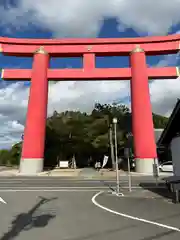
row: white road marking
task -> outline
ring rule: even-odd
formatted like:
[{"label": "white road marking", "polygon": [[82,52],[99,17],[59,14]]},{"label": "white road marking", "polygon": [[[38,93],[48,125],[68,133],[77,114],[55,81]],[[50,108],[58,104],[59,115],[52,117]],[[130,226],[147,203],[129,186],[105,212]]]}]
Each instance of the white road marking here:
[{"label": "white road marking", "polygon": [[117,195],[115,196],[119,197],[123,196],[124,198],[124,194],[120,192],[119,194],[115,191],[107,191],[112,193],[112,195]]},{"label": "white road marking", "polygon": [[[78,183],[86,183],[90,182],[97,183],[101,182],[116,183],[116,180],[109,179],[111,180],[105,179],[98,179],[100,180],[88,179],[79,180],[73,179],[59,179],[59,180],[57,179],[58,182],[62,181],[60,180],[64,181],[64,180],[68,182],[73,182],[71,181]],[[4,179],[0,178],[0,182],[2,183],[7,182],[7,183],[12,182],[12,183],[17,182],[43,182],[48,179],[45,178],[43,180],[42,178],[38,179],[12,179],[14,180],[10,179]],[[50,178],[49,177],[48,182],[53,182],[56,180],[53,178],[50,179]],[[124,180],[120,180],[124,183],[124,182],[126,183],[129,181],[126,179],[122,179]]]},{"label": "white road marking", "polygon": [[0,202],[5,203],[3,204],[7,204],[7,202],[5,202],[3,198],[0,197]]},{"label": "white road marking", "polygon": [[18,184],[18,183],[22,184],[24,182],[19,180],[17,181],[18,180],[14,181],[0,181],[0,184]]},{"label": "white road marking", "polygon": [[94,190],[99,189],[108,189],[108,187],[99,186],[95,187],[59,187],[53,186],[55,187],[51,186],[48,187],[44,186],[36,186],[38,187],[34,186],[35,187],[31,186],[26,186],[28,187],[24,186],[0,186],[0,190],[3,189],[1,190],[6,189],[96,189]]},{"label": "white road marking", "polygon": [[178,228],[163,224],[157,222],[151,221],[141,218],[136,217],[122,213],[115,211],[104,206],[100,204],[96,201],[96,199],[99,195],[103,193],[103,191],[99,191],[101,192],[95,194],[92,198],[91,201],[92,199],[93,204],[102,209],[106,211],[123,217],[138,221],[149,224],[164,228],[175,231],[180,232],[180,229]]},{"label": "white road marking", "polygon": [[[35,187],[31,186],[1,186],[0,184],[0,190],[3,189],[11,189],[15,188],[20,189],[108,189],[110,187],[116,187],[114,186],[93,186],[95,187],[91,186],[83,186],[79,187],[79,186],[68,187],[64,187],[48,186],[50,187],[42,186],[33,186]],[[166,187],[161,187],[151,186],[153,187],[148,187],[148,189],[163,189]],[[143,188],[139,186],[133,186],[132,189],[142,189],[143,191]],[[124,186],[120,188],[124,189],[128,189],[130,187],[126,186]]]},{"label": "white road marking", "polygon": [[90,190],[86,189],[6,189],[4,190],[0,190],[0,192],[95,192],[98,190],[96,189],[88,189]]}]

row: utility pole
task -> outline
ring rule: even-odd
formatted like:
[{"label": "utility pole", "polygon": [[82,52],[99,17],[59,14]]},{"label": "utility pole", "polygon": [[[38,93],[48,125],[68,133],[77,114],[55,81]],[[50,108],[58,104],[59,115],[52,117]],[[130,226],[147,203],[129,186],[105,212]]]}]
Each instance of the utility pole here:
[{"label": "utility pole", "polygon": [[116,192],[119,196],[120,193],[119,180],[119,172],[118,161],[117,146],[117,118],[113,118],[114,129],[115,145],[115,154],[116,170]]},{"label": "utility pole", "polygon": [[109,130],[110,144],[111,153],[112,165],[113,170],[115,170],[116,166],[115,164],[114,153],[113,137],[112,130],[112,124],[110,124]]}]

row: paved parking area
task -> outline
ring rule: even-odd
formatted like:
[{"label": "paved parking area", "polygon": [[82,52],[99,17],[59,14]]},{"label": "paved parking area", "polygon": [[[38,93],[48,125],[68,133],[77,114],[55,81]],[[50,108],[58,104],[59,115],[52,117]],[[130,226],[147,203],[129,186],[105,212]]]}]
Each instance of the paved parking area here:
[{"label": "paved parking area", "polygon": [[[8,203],[6,204],[0,203],[1,224],[0,225],[0,240],[19,239],[35,239],[82,240],[90,239],[97,240],[115,239],[138,240],[148,240],[155,239],[172,240],[180,238],[180,232],[172,229],[139,221],[139,217],[145,219],[177,228],[180,228],[180,205],[175,205],[166,201],[161,198],[157,199],[149,199],[129,197],[120,198],[108,193],[101,193],[97,196],[97,191],[93,190],[81,191],[76,190],[50,191],[35,191],[31,191],[23,192],[24,191],[14,192],[10,191],[0,192],[0,196]],[[138,219],[131,219],[126,216],[115,214],[114,212],[122,213],[130,216],[134,216]],[[105,209],[94,204],[93,200]],[[109,208],[112,212],[107,211]]]}]

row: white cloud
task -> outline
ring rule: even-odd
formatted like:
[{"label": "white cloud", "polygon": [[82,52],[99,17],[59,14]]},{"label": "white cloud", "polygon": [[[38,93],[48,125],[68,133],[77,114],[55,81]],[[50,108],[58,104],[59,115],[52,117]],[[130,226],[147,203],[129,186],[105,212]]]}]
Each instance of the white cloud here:
[{"label": "white cloud", "polygon": [[[49,84],[49,96],[48,111],[48,115],[52,114],[54,110],[59,111],[64,111],[68,109],[74,110],[78,110],[90,112],[93,108],[95,103],[99,102],[103,103],[112,102],[116,99],[123,98],[127,96],[128,92],[128,87],[129,83],[126,81],[116,81],[110,82],[111,81],[82,82],[75,82],[58,82],[55,84]],[[11,146],[15,142],[19,141],[23,130],[23,125],[25,120],[25,116],[27,109],[27,105],[29,92],[29,88],[25,88],[22,83],[16,83],[10,85],[3,89],[0,89],[0,122],[1,126],[0,143],[0,147]]]},{"label": "white cloud", "polygon": [[23,132],[24,128],[24,126],[16,121],[14,120],[9,120],[9,117],[8,117],[1,115],[0,116],[0,122],[1,126],[0,137],[0,148],[8,148],[12,146],[12,145],[20,140],[22,132]]},{"label": "white cloud", "polygon": [[27,102],[24,102],[23,99],[27,99],[28,91],[28,89],[24,88],[23,84],[21,83],[15,83],[0,89],[0,148],[8,148],[10,147],[21,139],[21,135],[23,131],[24,127],[24,122],[26,111]]},{"label": "white cloud", "polygon": [[169,116],[171,113],[176,103],[178,97],[179,99],[180,97],[180,79],[178,78],[179,79],[160,80],[153,81],[150,86],[151,100],[152,105],[153,107],[153,111],[156,113],[161,114],[165,116]]},{"label": "white cloud", "polygon": [[29,24],[32,24],[49,29],[53,32],[55,36],[77,36],[96,36],[100,29],[103,22],[104,17],[116,17],[119,23],[119,30],[132,27],[137,31],[147,32],[149,34],[166,34],[173,24],[174,25],[180,22],[180,17],[179,13],[180,5],[180,0],[158,0],[154,1],[146,0],[82,0],[38,0],[19,0],[17,6],[15,7],[10,6],[4,10],[2,6],[0,10],[1,14],[1,24],[6,25],[7,29],[11,28],[11,26],[22,27],[29,27]]},{"label": "white cloud", "polygon": [[91,111],[95,103],[99,102],[103,103],[112,102],[117,99],[126,97],[128,93],[127,91],[129,83],[126,81],[118,81],[120,82],[114,81],[110,82],[110,81],[96,81],[92,82],[59,82],[54,85],[50,85],[49,96],[49,103],[48,110],[49,114],[51,114],[53,110],[63,111],[67,109],[74,109],[74,110],[78,109],[82,111]]}]

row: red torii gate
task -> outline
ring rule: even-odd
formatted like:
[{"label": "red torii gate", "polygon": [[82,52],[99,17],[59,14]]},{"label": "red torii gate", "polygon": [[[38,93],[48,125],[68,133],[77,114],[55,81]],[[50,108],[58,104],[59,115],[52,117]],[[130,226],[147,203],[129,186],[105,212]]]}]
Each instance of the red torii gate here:
[{"label": "red torii gate", "polygon": [[[153,159],[157,157],[151,106],[148,82],[148,79],[160,79],[177,78],[180,74],[179,68],[175,67],[148,68],[146,64],[146,55],[174,54],[179,52],[180,46],[180,35],[169,35],[171,36],[159,37],[127,38],[121,39],[39,39],[22,39],[0,38],[1,50],[4,55],[23,57],[33,57],[33,65],[32,70],[26,69],[6,69],[2,70],[2,78],[5,80],[31,80],[30,92],[22,153],[21,157],[20,172],[26,174],[35,174],[42,171],[43,167],[45,133],[45,129],[47,113],[48,87],[48,80],[65,81],[74,80],[78,81],[105,80],[131,80],[131,99],[133,124],[132,124],[134,140],[136,164],[138,172],[152,172],[152,167]],[[131,68],[106,68],[95,68],[95,56],[130,56],[130,62]],[[50,57],[78,57],[83,56],[83,69],[49,69],[49,63]]]}]

